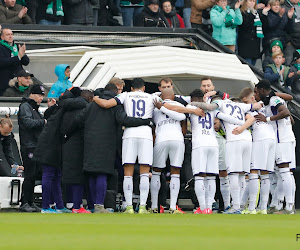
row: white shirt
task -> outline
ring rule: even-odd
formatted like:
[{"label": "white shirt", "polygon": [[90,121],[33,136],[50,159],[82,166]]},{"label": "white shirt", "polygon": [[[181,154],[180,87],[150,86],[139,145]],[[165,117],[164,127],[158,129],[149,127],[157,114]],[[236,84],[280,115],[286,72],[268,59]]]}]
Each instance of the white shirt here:
[{"label": "white shirt", "polygon": [[[142,91],[137,91],[133,92],[124,92],[116,96],[115,98],[117,102],[124,105],[124,109],[127,115],[127,116],[131,117],[147,119],[148,118],[152,118],[153,114],[153,111],[155,107],[153,103],[154,100],[159,100],[159,97],[146,93]],[[141,138],[153,140],[152,133],[152,129],[148,126],[141,126],[137,127],[127,128],[126,127],[123,135],[123,139],[130,138]]]},{"label": "white shirt", "polygon": [[[237,119],[243,123],[245,123],[245,114],[252,109],[252,104],[235,103],[228,99],[224,100],[217,100],[212,102],[215,103],[219,106],[219,110],[224,113],[228,115],[232,116]],[[225,121],[221,121],[222,126],[226,135],[226,141],[228,142],[242,140],[252,141],[251,133],[246,129],[240,134],[236,135],[232,134],[232,132],[237,126],[237,124],[235,124],[229,123]]]},{"label": "white shirt", "polygon": [[[160,142],[173,140],[183,142],[184,140],[183,133],[182,135],[181,121],[185,120],[186,118],[185,114],[169,110],[163,106],[160,110],[156,108],[154,112],[153,120],[156,125],[155,134],[156,134],[155,143],[156,144]],[[184,107],[183,105],[175,101],[169,100],[164,100],[165,103],[168,103],[172,105],[175,105]]]},{"label": "white shirt", "polygon": [[[192,97],[188,96],[175,95],[176,98],[181,99],[185,102],[189,104],[191,102],[191,98]],[[160,97],[161,96],[161,92],[155,92],[154,94]]]},{"label": "white shirt", "polygon": [[[271,123],[275,132],[276,138],[277,136],[277,141],[278,143],[287,142],[293,142],[295,141],[295,137],[292,128],[291,120],[289,116],[288,117],[275,121],[271,121]],[[279,105],[284,105],[286,108],[287,106],[284,100],[279,97],[275,96],[274,96],[270,98],[270,100],[269,105],[265,106],[266,110],[266,116],[269,117],[276,115],[278,112],[276,106]]]},{"label": "white shirt", "polygon": [[[252,124],[252,137],[253,141],[259,141],[267,139],[276,139],[274,131],[272,125],[266,122],[261,122],[257,121]],[[266,116],[266,111],[265,107],[262,107],[260,110],[256,111],[249,111],[248,113],[253,116],[257,115],[259,113],[264,114],[262,115]]]}]

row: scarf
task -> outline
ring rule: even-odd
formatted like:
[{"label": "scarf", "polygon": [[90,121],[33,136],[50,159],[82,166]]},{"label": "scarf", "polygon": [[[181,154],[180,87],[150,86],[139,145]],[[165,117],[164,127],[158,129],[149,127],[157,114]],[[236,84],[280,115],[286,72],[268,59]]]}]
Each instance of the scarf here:
[{"label": "scarf", "polygon": [[[62,0],[57,0],[55,1],[56,3],[56,16],[64,16],[63,8],[62,4]],[[53,0],[47,7],[46,13],[52,15],[53,13]]]},{"label": "scarf", "polygon": [[30,87],[26,86],[28,87],[19,86],[18,88],[20,92],[23,92]]},{"label": "scarf", "polygon": [[0,44],[9,49],[10,51],[11,49],[11,55],[14,56],[18,56],[18,48],[16,44],[13,44],[12,46],[7,43],[6,41],[2,40],[0,40]]},{"label": "scarf", "polygon": [[[235,24],[234,23],[234,19],[231,15],[230,12],[230,8],[228,5],[226,8],[226,12],[227,12],[224,20],[225,24],[225,27],[234,29],[238,26]],[[214,9],[221,13],[223,10],[224,9],[217,5],[216,5],[212,8]]]},{"label": "scarf", "polygon": [[264,38],[264,36],[262,28],[262,23],[259,16],[258,12],[255,9],[254,12],[251,13],[255,16],[254,21],[254,25],[256,28],[256,34],[258,38]]},{"label": "scarf", "polygon": [[300,64],[293,64],[293,66],[298,70],[296,71],[300,70]]}]

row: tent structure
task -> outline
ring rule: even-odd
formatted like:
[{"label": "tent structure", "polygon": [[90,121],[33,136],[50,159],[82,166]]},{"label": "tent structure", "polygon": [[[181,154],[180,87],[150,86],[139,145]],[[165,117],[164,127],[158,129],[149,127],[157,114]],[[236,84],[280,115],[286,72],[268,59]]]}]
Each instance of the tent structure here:
[{"label": "tent structure", "polygon": [[174,83],[176,93],[185,95],[189,93],[194,89],[199,87],[201,77],[208,76],[212,78],[217,88],[236,96],[245,87],[252,87],[259,81],[248,65],[242,64],[235,54],[229,54],[164,46],[153,46],[146,47],[94,51],[85,53],[73,69],[71,73],[71,80],[74,86],[92,89],[103,87],[109,82],[112,77],[118,77],[122,79],[132,79],[136,77],[144,78],[144,81],[157,83],[161,78],[166,76],[171,77]]}]

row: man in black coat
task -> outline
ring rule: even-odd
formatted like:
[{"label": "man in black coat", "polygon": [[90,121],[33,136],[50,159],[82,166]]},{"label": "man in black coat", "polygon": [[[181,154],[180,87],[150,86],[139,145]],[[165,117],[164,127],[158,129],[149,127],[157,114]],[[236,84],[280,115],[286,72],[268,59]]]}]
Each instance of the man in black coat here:
[{"label": "man in black coat", "polygon": [[43,117],[39,112],[39,106],[43,99],[44,95],[44,88],[40,85],[35,85],[30,89],[30,94],[28,98],[23,97],[22,101],[19,107],[18,118],[19,130],[21,149],[21,153],[23,162],[24,170],[24,176],[25,178],[23,183],[22,198],[22,206],[20,207],[20,211],[25,212],[40,212],[40,210],[33,202],[34,186],[38,171],[38,165],[33,159],[33,153],[37,145],[38,139],[41,132],[43,128],[46,123],[46,121]]},{"label": "man in black coat", "polygon": [[[89,182],[90,191],[93,197],[92,197],[95,202],[95,213],[108,213],[104,208],[104,200],[106,192],[107,182],[107,175],[110,175],[114,173],[114,166],[117,147],[117,130],[120,129],[120,125],[127,127],[134,127],[146,125],[151,125],[151,119],[145,119],[129,117],[126,114],[122,106],[120,105],[110,109],[104,109],[93,102],[88,104],[86,108],[76,119],[76,123],[79,123],[84,126],[84,152],[83,171],[90,175]],[[95,95],[97,95],[104,99],[110,99],[115,97],[118,90],[114,84],[108,84],[103,91],[95,91]]]},{"label": "man in black coat", "polygon": [[18,46],[14,43],[12,30],[4,27],[1,31],[0,52],[0,73],[1,77],[0,82],[0,96],[2,96],[4,92],[9,86],[8,84],[10,79],[12,79],[16,73],[23,69],[22,65],[29,65],[29,59],[25,53],[26,51],[26,47],[24,43],[23,46]]}]

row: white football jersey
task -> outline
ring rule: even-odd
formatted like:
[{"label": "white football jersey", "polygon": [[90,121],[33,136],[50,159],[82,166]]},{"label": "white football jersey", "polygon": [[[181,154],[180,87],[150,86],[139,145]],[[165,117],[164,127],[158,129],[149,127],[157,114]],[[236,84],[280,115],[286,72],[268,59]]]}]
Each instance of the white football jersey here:
[{"label": "white football jersey", "polygon": [[[116,96],[115,98],[118,103],[123,104],[126,114],[130,117],[141,118],[145,119],[153,117],[153,111],[155,107],[153,101],[161,99],[158,96],[149,94],[142,91],[137,91],[133,92],[124,92]],[[123,135],[123,139],[130,138],[141,138],[153,140],[152,133],[152,129],[148,126],[140,126],[138,127],[126,128]]]},{"label": "white football jersey", "polygon": [[[181,121],[186,119],[184,118],[186,118],[185,114],[179,113],[169,110],[164,107],[163,106],[160,110],[156,108],[154,111],[154,114],[153,119],[156,126],[155,133],[156,137],[155,140],[155,144],[159,143],[160,142],[173,140],[183,142],[184,140],[183,133],[182,135]],[[163,101],[172,105],[182,106],[183,108],[183,105],[175,101],[169,100],[165,100]]]},{"label": "white football jersey", "polygon": [[[285,142],[293,142],[295,141],[295,137],[292,128],[291,120],[289,116],[288,117],[275,121],[271,121],[271,123],[275,132],[275,134],[277,137],[277,141],[278,143]],[[266,116],[269,117],[276,115],[278,112],[276,106],[279,105],[283,105],[287,108],[286,102],[282,99],[280,97],[274,96],[270,98],[270,100],[269,105],[265,106],[266,110]]]},{"label": "white football jersey", "polygon": [[[252,104],[235,103],[228,99],[224,100],[216,100],[212,102],[215,103],[219,106],[219,110],[224,113],[233,117],[239,120],[243,123],[245,123],[245,114],[252,109]],[[252,141],[251,133],[246,129],[240,134],[236,135],[232,134],[232,132],[237,126],[237,124],[234,124],[223,121],[221,121],[222,126],[226,135],[226,141],[228,142],[232,141],[245,140]]]},{"label": "white football jersey", "polygon": [[[274,131],[272,125],[266,122],[261,122],[257,121],[252,124],[252,137],[253,141],[259,141],[269,139],[276,139]],[[250,111],[247,113],[253,116],[257,115],[259,113],[264,114],[262,115],[266,116],[266,111],[265,107],[263,107],[257,111]]]},{"label": "white football jersey", "polygon": [[[176,95],[174,96],[178,99],[182,99],[184,103],[185,102],[189,104],[191,101],[191,97],[190,96],[186,96]],[[154,94],[160,97],[161,96],[161,92],[155,92]]]},{"label": "white football jersey", "polygon": [[[217,112],[218,111],[208,111],[210,112],[206,112],[206,116],[205,117],[201,117],[193,114],[190,114],[190,118],[192,133],[192,149],[198,148],[199,147],[218,146],[218,143],[215,135],[214,124],[214,119]],[[196,109],[196,107],[191,105],[187,105],[187,108]]]}]

